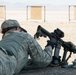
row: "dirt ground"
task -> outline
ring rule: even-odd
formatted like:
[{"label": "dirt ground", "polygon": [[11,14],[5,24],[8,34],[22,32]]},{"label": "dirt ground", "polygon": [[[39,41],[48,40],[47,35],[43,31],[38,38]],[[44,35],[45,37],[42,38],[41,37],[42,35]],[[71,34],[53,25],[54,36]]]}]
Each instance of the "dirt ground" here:
[{"label": "dirt ground", "polygon": [[46,68],[33,70],[27,70],[21,71],[19,75],[76,75],[76,69],[71,69],[73,68],[67,69],[59,67],[48,67]]}]

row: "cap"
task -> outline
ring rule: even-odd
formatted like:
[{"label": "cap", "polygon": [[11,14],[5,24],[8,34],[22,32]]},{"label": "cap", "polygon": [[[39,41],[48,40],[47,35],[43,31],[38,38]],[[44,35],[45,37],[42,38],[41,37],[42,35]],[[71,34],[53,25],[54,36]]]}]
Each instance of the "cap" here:
[{"label": "cap", "polygon": [[9,19],[10,20],[6,20],[2,23],[1,28],[1,29],[5,29],[11,27],[20,27],[23,31],[27,31],[21,27],[17,20],[13,20]]},{"label": "cap", "polygon": [[1,28],[4,29],[8,28],[9,27],[16,27],[14,26],[20,27],[19,23],[15,20],[9,20],[11,19],[7,20],[6,20],[2,23]]}]

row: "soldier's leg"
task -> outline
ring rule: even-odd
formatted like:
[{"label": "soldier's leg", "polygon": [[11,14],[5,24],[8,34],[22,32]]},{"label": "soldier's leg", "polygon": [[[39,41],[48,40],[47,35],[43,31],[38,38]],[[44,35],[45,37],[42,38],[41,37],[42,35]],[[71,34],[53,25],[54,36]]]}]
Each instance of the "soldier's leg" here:
[{"label": "soldier's leg", "polygon": [[0,49],[0,75],[13,75],[15,71],[17,64],[16,58],[13,56],[9,56],[2,51]]}]

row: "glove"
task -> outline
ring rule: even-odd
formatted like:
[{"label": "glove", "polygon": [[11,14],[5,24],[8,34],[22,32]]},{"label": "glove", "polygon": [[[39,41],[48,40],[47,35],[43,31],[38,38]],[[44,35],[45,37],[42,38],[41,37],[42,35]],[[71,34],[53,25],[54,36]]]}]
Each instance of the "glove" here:
[{"label": "glove", "polygon": [[51,46],[53,50],[54,46],[54,41],[53,43],[50,39],[49,41],[48,39],[46,47],[47,46]]},{"label": "glove", "polygon": [[67,42],[67,43],[69,46],[71,52],[76,53],[76,46],[71,42]]}]

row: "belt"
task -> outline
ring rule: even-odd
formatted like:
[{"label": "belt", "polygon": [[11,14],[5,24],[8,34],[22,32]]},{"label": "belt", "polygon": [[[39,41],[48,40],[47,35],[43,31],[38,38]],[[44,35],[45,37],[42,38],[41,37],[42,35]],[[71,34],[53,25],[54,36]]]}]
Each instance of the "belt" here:
[{"label": "belt", "polygon": [[4,53],[8,55],[13,56],[14,55],[13,52],[7,50],[2,47],[0,47],[0,50]]}]

